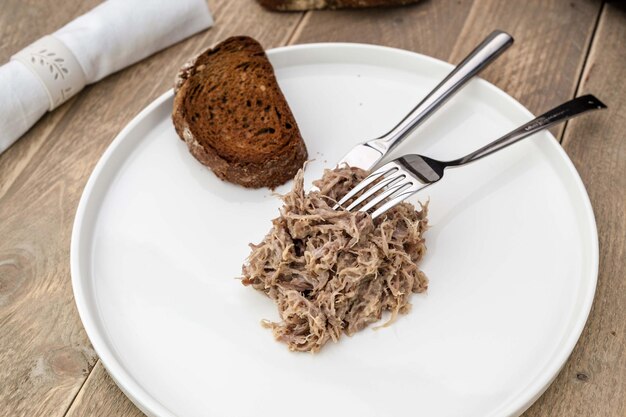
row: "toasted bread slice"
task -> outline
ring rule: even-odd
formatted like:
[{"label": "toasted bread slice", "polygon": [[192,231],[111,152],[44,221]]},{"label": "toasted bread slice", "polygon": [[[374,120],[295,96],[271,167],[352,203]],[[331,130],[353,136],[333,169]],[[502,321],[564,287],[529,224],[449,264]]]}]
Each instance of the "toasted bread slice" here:
[{"label": "toasted bread slice", "polygon": [[296,121],[276,80],[272,66],[260,44],[252,38],[242,36],[230,38],[205,51],[181,68],[176,81],[172,119],[177,133],[187,144],[192,155],[202,163],[212,169],[219,178],[250,188],[270,187],[274,188],[292,179],[307,158],[307,150],[298,128]]}]

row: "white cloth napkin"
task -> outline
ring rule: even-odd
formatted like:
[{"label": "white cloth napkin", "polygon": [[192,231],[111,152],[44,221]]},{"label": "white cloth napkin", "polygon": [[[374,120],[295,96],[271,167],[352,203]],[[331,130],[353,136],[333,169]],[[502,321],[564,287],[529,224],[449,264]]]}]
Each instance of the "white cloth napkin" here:
[{"label": "white cloth napkin", "polygon": [[[205,0],[108,0],[54,32],[52,36],[63,43],[72,53],[82,68],[86,84],[93,83],[160,50],[212,25],[213,21]],[[0,67],[0,154],[24,133],[49,109],[50,99],[44,84],[32,69],[20,61],[13,60]]]}]

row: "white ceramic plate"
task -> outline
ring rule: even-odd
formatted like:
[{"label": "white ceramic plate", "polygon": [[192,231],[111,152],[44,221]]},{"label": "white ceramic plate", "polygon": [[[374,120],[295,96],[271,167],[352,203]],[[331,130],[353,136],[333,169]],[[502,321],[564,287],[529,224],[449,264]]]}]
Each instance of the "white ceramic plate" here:
[{"label": "white ceramic plate", "polygon": [[[249,251],[247,243],[261,241],[280,203],[267,189],[249,190],[220,181],[190,155],[171,125],[172,92],[168,92],[147,107],[120,133],[99,162],[84,191],[75,220],[71,252],[73,287],[82,322],[101,360],[123,391],[149,416],[316,416],[323,415],[396,416],[507,416],[520,414],[543,392],[561,368],[580,335],[592,303],[596,282],[598,255],[596,228],[588,196],[571,162],[551,134],[542,133],[475,164],[448,172],[444,181],[428,189],[431,228],[426,235],[428,251],[422,266],[430,279],[428,294],[412,296],[413,310],[390,327],[377,331],[370,329],[326,347],[317,355],[291,353],[258,324],[262,318],[279,319],[272,301],[235,280]],[[282,48],[268,52],[281,86],[296,117],[313,161],[307,168],[307,181],[320,176],[323,167],[330,167],[356,143],[383,134],[451,69],[450,65],[425,56],[389,48],[346,44],[319,44]],[[394,154],[417,152],[437,158],[452,159],[482,145],[532,117],[530,113],[510,97],[485,81],[475,79]]]}]

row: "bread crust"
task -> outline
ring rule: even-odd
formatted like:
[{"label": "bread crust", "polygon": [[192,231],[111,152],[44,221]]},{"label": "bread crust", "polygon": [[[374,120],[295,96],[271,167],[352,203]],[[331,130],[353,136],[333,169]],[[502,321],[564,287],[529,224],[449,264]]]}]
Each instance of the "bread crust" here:
[{"label": "bread crust", "polygon": [[401,6],[416,3],[421,0],[256,0],[263,6],[269,9],[277,11],[300,11],[326,9],[355,8],[384,7]]},{"label": "bread crust", "polygon": [[273,69],[260,45],[254,39],[242,36],[230,38],[205,51],[185,64],[176,76],[174,104],[172,118],[176,131],[196,159],[208,167],[221,179],[251,188],[269,187],[274,188],[292,179],[307,159],[308,154],[294,117],[276,81]]}]

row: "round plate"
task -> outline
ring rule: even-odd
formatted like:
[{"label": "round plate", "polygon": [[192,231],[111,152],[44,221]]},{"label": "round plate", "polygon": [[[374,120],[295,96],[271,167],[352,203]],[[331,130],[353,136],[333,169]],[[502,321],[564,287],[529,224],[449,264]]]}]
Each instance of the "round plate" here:
[{"label": "round plate", "polygon": [[[172,92],[168,92],[147,107],[120,133],[98,163],[84,191],[75,219],[71,252],[73,286],[79,313],[95,350],[120,388],[149,416],[317,416],[321,414],[372,416],[507,416],[520,414],[544,391],[571,353],[588,316],[596,285],[598,250],[595,223],[587,194],[574,167],[554,138],[545,132],[472,165],[448,171],[443,181],[427,189],[418,199],[429,200],[430,229],[426,235],[428,251],[422,265],[431,282],[427,294],[412,296],[413,310],[388,328],[364,331],[325,347],[318,355],[291,353],[260,325],[260,319],[279,319],[273,301],[237,281],[250,242],[260,242],[277,213],[280,201],[267,189],[251,190],[220,181],[190,155],[171,124]],[[309,183],[360,141],[380,136],[409,111],[451,69],[450,65],[422,55],[383,47],[349,44],[319,44],[280,48],[268,53],[313,159],[306,170]],[[452,159],[474,150],[533,116],[515,100],[483,80],[474,80],[393,153],[419,153],[442,159]],[[276,191],[288,191],[289,183]]]}]

